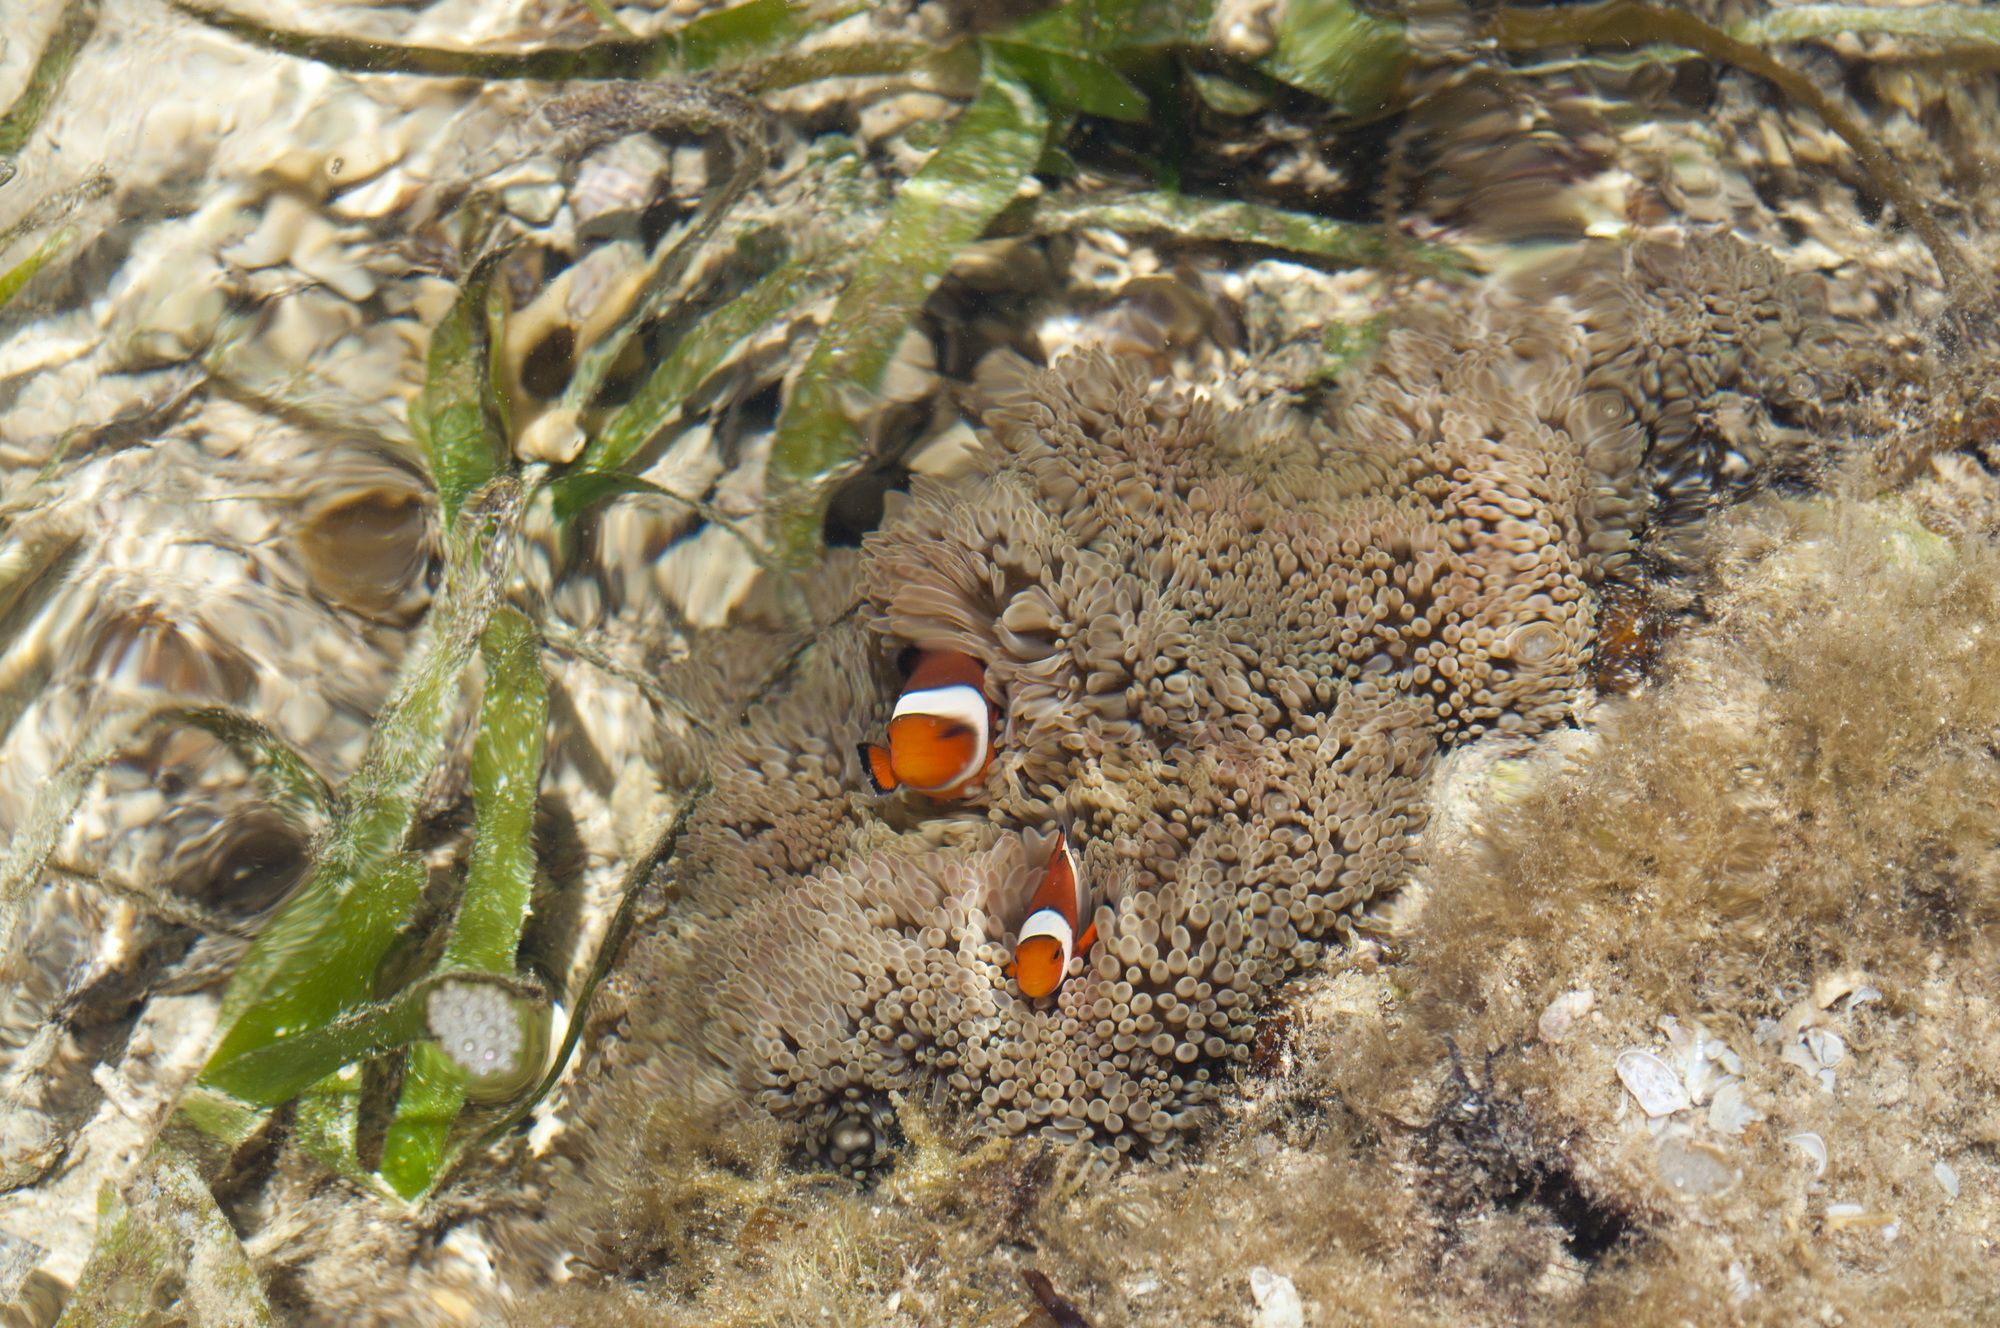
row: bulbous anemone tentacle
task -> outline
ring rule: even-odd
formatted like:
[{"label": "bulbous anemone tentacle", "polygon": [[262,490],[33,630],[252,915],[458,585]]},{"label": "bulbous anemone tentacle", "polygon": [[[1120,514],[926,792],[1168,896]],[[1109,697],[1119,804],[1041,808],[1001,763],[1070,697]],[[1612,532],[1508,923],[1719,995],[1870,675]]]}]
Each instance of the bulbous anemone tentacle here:
[{"label": "bulbous anemone tentacle", "polygon": [[[1327,427],[1269,405],[1225,413],[1197,392],[1160,390],[1127,365],[1084,352],[1001,385],[971,478],[954,487],[922,481],[864,547],[867,629],[836,636],[795,698],[756,713],[724,760],[741,768],[689,834],[683,919],[663,950],[662,995],[714,1094],[798,1123],[836,1165],[854,1166],[894,1094],[941,1092],[992,1133],[1050,1132],[1116,1150],[1167,1148],[1201,1120],[1244,1062],[1280,989],[1410,877],[1431,766],[1447,745],[1497,731],[1530,736],[1563,718],[1583,691],[1597,632],[1599,588],[1682,546],[1694,514],[1757,481],[1791,446],[1776,420],[1741,417],[1733,434],[1716,425],[1729,394],[1788,366],[1787,338],[1812,326],[1808,290],[1730,241],[1699,241],[1687,251],[1581,264],[1565,295],[1490,289],[1470,307],[1406,312]],[[830,789],[887,707],[881,664],[911,643],[967,652],[985,664],[984,688],[1006,717],[980,817],[915,815]],[[1030,1001],[1004,972],[1059,818],[1070,817],[1097,908],[1098,943],[1051,996]],[[1726,442],[1743,464],[1714,462]]]}]

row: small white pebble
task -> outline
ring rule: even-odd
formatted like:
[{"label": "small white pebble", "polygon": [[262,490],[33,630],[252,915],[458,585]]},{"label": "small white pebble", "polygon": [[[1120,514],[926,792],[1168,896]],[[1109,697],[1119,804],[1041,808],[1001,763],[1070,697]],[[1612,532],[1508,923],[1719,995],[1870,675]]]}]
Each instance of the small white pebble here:
[{"label": "small white pebble", "polygon": [[1670,1065],[1653,1053],[1635,1049],[1621,1053],[1616,1062],[1616,1072],[1627,1090],[1646,1112],[1649,1117],[1658,1118],[1686,1108],[1692,1103],[1686,1087]]},{"label": "small white pebble", "polygon": [[1954,1169],[1945,1160],[1938,1160],[1934,1165],[1932,1171],[1937,1183],[1950,1199],[1955,1201],[1959,1197],[1960,1189],[1958,1177]]},{"label": "small white pebble", "polygon": [[1304,1319],[1301,1298],[1290,1278],[1260,1265],[1252,1268],[1249,1276],[1251,1295],[1257,1310],[1252,1318],[1252,1328],[1303,1328]]},{"label": "small white pebble", "polygon": [[1551,1044],[1561,1042],[1573,1028],[1576,1022],[1589,1012],[1594,1002],[1594,994],[1590,988],[1584,987],[1564,992],[1553,999],[1540,1015],[1538,1022],[1538,1035],[1542,1041]]}]

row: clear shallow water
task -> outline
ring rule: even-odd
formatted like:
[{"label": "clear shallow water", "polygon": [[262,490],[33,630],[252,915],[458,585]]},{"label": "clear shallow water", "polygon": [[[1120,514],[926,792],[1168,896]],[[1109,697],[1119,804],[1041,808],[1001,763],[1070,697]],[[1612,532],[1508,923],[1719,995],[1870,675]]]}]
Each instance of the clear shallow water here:
[{"label": "clear shallow water", "polygon": [[[1373,111],[1253,5],[1176,51],[1080,23],[917,64],[961,32],[948,11],[882,11],[829,38],[866,77],[826,84],[780,33],[769,49],[647,39],[695,16],[635,13],[633,59],[733,62],[768,119],[746,138],[734,100],[350,71],[409,46],[542,48],[606,35],[584,9],[517,14],[482,4],[262,17],[357,39],[303,55],[153,3],[107,3],[0,181],[1,270],[22,275],[0,323],[0,446],[7,510],[0,811],[11,831],[5,1231],[16,1300],[43,1323],[85,1274],[102,1183],[127,1184],[130,1231],[219,1213],[243,1243],[169,1243],[140,1281],[205,1257],[283,1321],[493,1322],[502,1305],[565,1322],[608,1267],[666,1321],[832,1310],[858,1323],[1029,1312],[1008,1250],[1024,1239],[1094,1322],[1192,1321],[1193,1307],[1287,1323],[1283,1282],[1316,1317],[1352,1302],[1361,1265],[1376,1303],[1492,1314],[1498,1288],[1553,1322],[1667,1282],[1726,1306],[1882,1308],[1922,1258],[1960,1269],[1988,1191],[1954,1113],[1990,1100],[1990,1084],[1914,1079],[1896,1041],[1977,1031],[1983,858],[1959,836],[1984,772],[1917,757],[1971,743],[1985,699],[1919,667],[1874,698],[1838,690],[1868,658],[1902,656],[1978,674],[1986,498],[1975,443],[1955,427],[1935,260],[1809,107],[1700,61],[1625,68],[1558,49],[1511,70],[1423,60],[1373,91],[1396,109]],[[1549,741],[1474,747],[1438,777],[1403,931],[1316,958],[1259,1025],[1198,1149],[1077,1188],[979,1171],[971,1145],[927,1152],[924,1110],[868,1087],[865,1148],[813,1117],[779,1148],[722,1167],[695,1155],[710,1126],[631,1127],[688,1100],[672,1010],[642,1004],[684,913],[643,886],[746,700],[803,689],[815,635],[854,603],[851,550],[917,474],[964,482],[974,423],[1008,361],[1094,347],[1227,404],[1272,399],[1373,446],[1342,414],[1398,318],[1430,306],[1491,318],[1430,243],[1476,273],[1726,231],[1775,270],[1820,280],[1839,358],[1769,383],[1730,379],[1681,418],[1692,460],[1647,476],[1678,534],[1628,608],[1603,595],[1590,675]],[[1849,96],[1976,254],[1984,85],[1945,86],[1895,54],[1803,45],[1786,56]],[[1751,517],[1713,540],[1687,515],[1777,454],[1785,492],[1808,493],[1863,448],[1918,461],[1918,488],[1856,508]],[[642,938],[575,1070],[526,1117],[531,1072],[461,1095],[436,1019],[475,1041],[549,1047],[553,1066],[625,922]],[[232,1171],[144,1150],[201,1065],[226,1094],[290,1105]],[[0,97],[32,86],[38,61],[91,11],[47,5],[6,26]],[[498,1171],[464,1171],[435,1251],[385,1188],[415,1192],[498,1130]],[[1243,1252],[1154,1216],[1181,1185],[1222,1221],[1270,1235]],[[1892,646],[1856,584],[1907,590],[1918,651]],[[717,1229],[605,1207],[611,1176],[666,1214],[719,1192]],[[1657,1116],[1621,1073],[1652,1055],[1689,1099]],[[803,584],[772,569],[803,527],[837,549]],[[1855,1169],[1838,1196],[1792,1162],[1808,1135]],[[962,847],[922,809],[867,807],[866,823]],[[1811,1267],[1765,1245],[1775,1210],[1827,1247]],[[1867,729],[1873,743],[1843,747],[1812,702],[1818,686]],[[1639,282],[1667,308],[1709,277],[1663,264]],[[1592,315],[1553,277],[1544,325],[1575,333]],[[503,601],[538,638],[527,669],[492,624]],[[848,714],[808,710],[775,740],[790,752]],[[1496,1050],[1501,1068],[1451,1067],[1442,1034]],[[1528,1273],[1436,1278],[1437,1258],[1487,1269],[1509,1249]],[[923,1186],[955,1191],[1007,1193],[968,1217]],[[803,1180],[830,1159],[887,1191]],[[1772,320],[1776,336],[1810,352],[1823,324]],[[1546,1011],[1583,1005],[1580,1034],[1546,1035]],[[979,96],[984,130],[954,137],[960,106]],[[1910,1181],[1885,1157],[1891,1142],[1926,1160]],[[1548,349],[1528,326],[1513,339],[1523,365]],[[1434,407],[1483,424],[1464,390]],[[1633,395],[1672,407],[1672,376]],[[1123,51],[1080,72],[1059,55]]]}]

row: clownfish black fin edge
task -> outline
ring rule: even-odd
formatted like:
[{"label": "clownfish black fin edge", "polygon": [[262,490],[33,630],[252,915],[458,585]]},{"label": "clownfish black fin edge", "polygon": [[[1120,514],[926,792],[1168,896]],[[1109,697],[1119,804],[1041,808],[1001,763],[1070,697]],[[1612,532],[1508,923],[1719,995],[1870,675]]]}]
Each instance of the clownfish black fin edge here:
[{"label": "clownfish black fin edge", "polygon": [[[897,786],[892,769],[889,765],[889,755],[887,749],[876,744],[859,743],[856,748],[860,756],[865,776],[872,790],[878,795],[886,795],[894,791]],[[889,782],[885,783],[878,770],[878,753],[881,768],[890,771]]]}]

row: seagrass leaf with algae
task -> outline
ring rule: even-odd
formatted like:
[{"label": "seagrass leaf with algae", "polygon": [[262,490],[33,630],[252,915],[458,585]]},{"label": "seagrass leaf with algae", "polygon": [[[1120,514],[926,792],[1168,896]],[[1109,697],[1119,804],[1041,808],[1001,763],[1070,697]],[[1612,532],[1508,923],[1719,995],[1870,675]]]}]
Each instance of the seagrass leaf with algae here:
[{"label": "seagrass leaf with algae", "polygon": [[96,1240],[56,1328],[136,1328],[156,1321],[161,1300],[172,1301],[179,1321],[205,1328],[274,1328],[279,1323],[255,1269],[194,1159],[165,1139],[155,1143],[122,1194],[107,1180],[99,1196]]},{"label": "seagrass leaf with algae", "polygon": [[[474,814],[473,838],[458,914],[434,972],[439,978],[462,972],[513,977],[534,883],[533,824],[544,754],[549,694],[537,634],[525,616],[504,608],[489,622],[482,645],[484,683],[470,772]],[[429,1188],[444,1160],[450,1130],[468,1096],[468,1073],[461,1061],[434,1040],[412,1045],[399,1100],[383,1148],[380,1172],[389,1185],[407,1199]],[[516,1065],[493,1067],[522,1081],[540,1071],[545,1045],[535,1046],[524,1028]]]},{"label": "seagrass leaf with algae", "polygon": [[[39,55],[24,90],[4,113],[0,113],[0,162],[18,153],[25,145],[62,88],[78,54],[95,31],[99,13],[99,0],[69,0],[51,37]],[[1,184],[14,173],[8,162],[0,175]]]},{"label": "seagrass leaf with algae", "polygon": [[468,496],[499,474],[507,464],[504,439],[493,408],[494,386],[487,368],[490,318],[487,295],[493,264],[488,261],[477,266],[432,334],[427,348],[426,383],[410,411],[410,428],[428,463],[444,523],[449,530]]},{"label": "seagrass leaf with algae", "polygon": [[351,72],[392,73],[451,78],[520,79],[555,82],[567,80],[646,79],[726,67],[794,42],[805,31],[798,6],[787,0],[755,0],[710,13],[656,36],[640,39],[616,38],[575,46],[552,45],[514,51],[419,46],[282,28],[245,17],[226,7],[193,0],[169,0],[178,11],[254,45]]},{"label": "seagrass leaf with algae", "polygon": [[4,271],[0,271],[0,308],[4,308],[42,269],[77,238],[79,232],[73,227],[64,227],[45,238],[28,256]]},{"label": "seagrass leaf with algae", "polygon": [[552,485],[558,514],[567,519],[587,507],[596,496],[582,477],[623,470],[664,429],[681,416],[686,404],[714,375],[738,345],[787,313],[824,294],[835,282],[833,265],[805,256],[782,263],[729,302],[709,313],[688,329],[656,365],[641,388],[596,431],[563,479]]},{"label": "seagrass leaf with algae", "polygon": [[450,533],[446,581],[422,633],[379,716],[358,768],[342,790],[341,808],[303,882],[245,954],[222,1000],[220,1038],[197,1082],[199,1087],[218,1089],[232,1060],[314,1031],[372,1002],[376,966],[407,921],[424,884],[424,867],[405,848],[424,784],[443,756],[449,719],[473,654],[498,601],[520,508],[519,482],[509,475],[482,489]]},{"label": "seagrass leaf with algae", "polygon": [[860,259],[797,378],[779,418],[765,475],[778,558],[787,565],[809,566],[818,556],[824,514],[835,486],[859,465],[862,441],[857,420],[878,391],[896,351],[925,302],[961,250],[980,236],[1025,184],[1044,148],[1049,125],[1048,112],[1027,85],[989,60],[975,100],[959,115],[945,141],[896,195],[881,228]]}]

